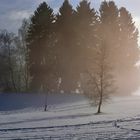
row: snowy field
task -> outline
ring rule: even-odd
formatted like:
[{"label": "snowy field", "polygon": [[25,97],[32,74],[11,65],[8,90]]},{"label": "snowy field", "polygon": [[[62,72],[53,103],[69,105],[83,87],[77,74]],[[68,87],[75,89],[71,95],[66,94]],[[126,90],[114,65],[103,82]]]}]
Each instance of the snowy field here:
[{"label": "snowy field", "polygon": [[[44,112],[42,108],[38,102],[38,106],[28,106],[20,108],[13,110],[10,107],[10,111],[7,108],[5,112],[2,108],[0,114],[0,140],[103,140],[126,140],[124,139],[133,140],[140,140],[140,96],[131,96],[129,97],[121,97],[123,98],[117,97],[112,99],[108,104],[104,105],[103,109],[103,113],[99,115],[96,115],[96,108],[90,107],[87,101],[80,97],[76,97],[76,100],[71,100],[75,97],[68,97],[67,101],[65,96],[64,100],[61,96],[61,101],[58,97],[57,99],[60,101],[55,104],[50,104],[47,112]],[[8,106],[5,104],[6,108]]]}]

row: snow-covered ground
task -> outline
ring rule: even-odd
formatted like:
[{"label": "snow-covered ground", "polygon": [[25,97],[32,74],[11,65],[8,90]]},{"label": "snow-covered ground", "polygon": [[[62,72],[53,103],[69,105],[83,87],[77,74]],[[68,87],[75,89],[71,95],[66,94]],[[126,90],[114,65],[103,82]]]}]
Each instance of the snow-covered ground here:
[{"label": "snow-covered ground", "polygon": [[116,140],[123,140],[127,139],[132,140],[140,140],[140,96],[131,96],[129,97],[116,97],[112,99],[109,103],[103,106],[103,113],[99,115],[96,115],[96,108],[90,106],[87,100],[83,100],[83,98],[79,97],[81,99],[73,100],[69,96],[68,98],[69,102],[67,102],[65,96],[65,103],[62,98],[60,103],[54,104],[50,104],[47,112],[44,112],[40,106],[36,107],[32,106],[24,108],[18,110],[6,111],[2,110],[0,113],[0,140],[103,140],[109,140],[107,139]]}]

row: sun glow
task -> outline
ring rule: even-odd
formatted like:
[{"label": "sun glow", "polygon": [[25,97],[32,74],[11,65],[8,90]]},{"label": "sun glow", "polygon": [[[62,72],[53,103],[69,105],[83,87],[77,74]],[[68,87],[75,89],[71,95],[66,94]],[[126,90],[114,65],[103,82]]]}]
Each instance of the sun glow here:
[{"label": "sun glow", "polygon": [[140,96],[140,86],[132,95],[136,96]]}]

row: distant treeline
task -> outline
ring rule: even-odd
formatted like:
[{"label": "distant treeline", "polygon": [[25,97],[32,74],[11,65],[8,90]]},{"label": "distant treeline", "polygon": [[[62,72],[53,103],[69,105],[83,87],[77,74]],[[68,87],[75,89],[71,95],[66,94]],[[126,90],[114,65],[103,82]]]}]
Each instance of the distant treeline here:
[{"label": "distant treeline", "polygon": [[139,59],[140,52],[138,46],[138,31],[130,13],[124,7],[118,8],[114,1],[104,1],[102,2],[98,11],[93,8],[87,0],[81,0],[75,9],[74,9],[68,0],[64,0],[64,1],[56,15],[52,8],[45,2],[40,4],[30,19],[23,20],[18,36],[5,30],[0,31],[0,88],[1,92],[39,92],[52,93],[65,92],[69,93],[74,92],[79,92],[86,93],[91,99],[91,89],[94,93],[98,92],[102,94],[104,93],[106,98],[106,93],[110,93],[110,86],[112,90],[112,84],[114,83],[120,93],[130,92],[136,89],[138,85],[138,74],[139,70],[134,66]]}]

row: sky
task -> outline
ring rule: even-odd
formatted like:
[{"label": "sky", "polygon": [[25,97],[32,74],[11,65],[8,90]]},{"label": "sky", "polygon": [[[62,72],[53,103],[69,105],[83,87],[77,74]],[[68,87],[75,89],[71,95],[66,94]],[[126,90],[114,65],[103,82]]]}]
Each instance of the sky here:
[{"label": "sky", "polygon": [[[28,18],[32,15],[34,11],[41,2],[45,1],[53,8],[55,12],[57,12],[59,8],[63,1],[64,0],[0,0],[0,29],[6,29],[10,32],[12,32],[17,33],[19,28],[21,25],[22,21],[24,18]],[[140,32],[140,12],[139,8],[140,4],[140,0],[114,0],[118,7],[126,7],[132,15],[136,25]],[[91,1],[91,5],[97,10],[102,0],[88,0]],[[81,0],[69,0],[71,4],[75,7],[79,2]],[[140,38],[139,41],[140,43]]]}]

